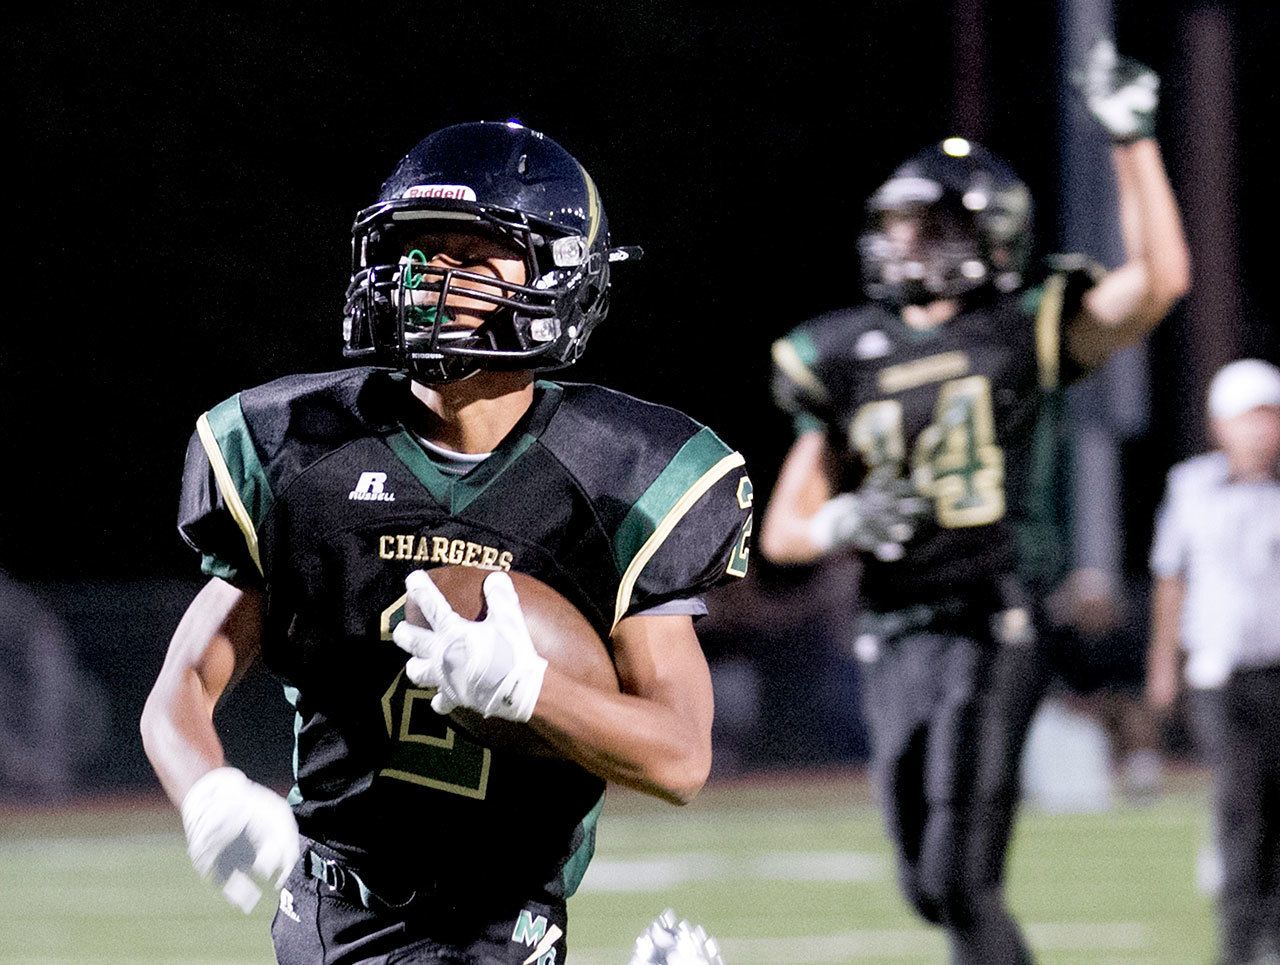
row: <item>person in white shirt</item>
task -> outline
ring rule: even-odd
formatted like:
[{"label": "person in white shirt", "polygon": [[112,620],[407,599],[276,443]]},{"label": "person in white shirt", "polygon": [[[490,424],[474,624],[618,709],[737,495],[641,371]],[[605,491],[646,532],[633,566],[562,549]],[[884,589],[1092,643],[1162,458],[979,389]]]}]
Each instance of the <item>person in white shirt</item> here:
[{"label": "person in white shirt", "polygon": [[1227,963],[1253,962],[1268,954],[1280,954],[1280,369],[1258,359],[1230,362],[1215,375],[1209,390],[1209,412],[1217,450],[1182,462],[1171,469],[1152,548],[1151,565],[1155,581],[1147,682],[1147,699],[1158,711],[1171,708],[1185,679],[1193,729],[1215,773],[1215,812],[1224,873],[1221,896],[1222,960]]}]

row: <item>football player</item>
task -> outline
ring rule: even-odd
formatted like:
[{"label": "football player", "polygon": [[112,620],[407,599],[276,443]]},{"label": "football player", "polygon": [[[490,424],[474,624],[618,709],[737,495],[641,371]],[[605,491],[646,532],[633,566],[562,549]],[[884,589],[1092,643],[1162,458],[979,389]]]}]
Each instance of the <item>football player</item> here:
[{"label": "football player", "polygon": [[[599,387],[539,380],[534,373],[574,363],[608,309],[611,263],[637,253],[613,247],[597,187],[580,164],[552,139],[514,123],[470,123],[437,130],[403,159],[353,228],[353,262],[344,323],[346,355],[373,366],[287,378],[241,392],[200,416],[188,453],[178,527],[210,578],[177,629],[141,722],[148,754],[183,819],[193,864],[242,906],[251,906],[260,877],[283,888],[272,934],[280,962],[564,962],[566,905],[591,857],[606,780],[681,804],[696,795],[709,772],[712,701],[709,673],[692,626],[705,590],[745,573],[752,495],[742,456],[682,413]],[[294,786],[286,800],[227,764],[211,717],[220,696],[259,658],[280,679],[295,710]],[[538,656],[508,570],[533,575],[572,600],[610,647],[622,693],[597,692]],[[561,758],[540,758],[483,746],[443,716],[456,706],[526,724],[557,749]],[[485,569],[486,616],[473,622],[454,614],[426,572],[443,564]],[[403,623],[407,595],[423,610],[428,626]]]},{"label": "football player", "polygon": [[1028,278],[1032,199],[1009,167],[979,146],[954,137],[911,158],[870,198],[861,249],[869,304],[815,318],[775,343],[776,391],[799,430],[765,515],[760,548],[778,563],[806,563],[832,552],[858,551],[864,561],[860,594],[866,611],[855,649],[868,675],[864,689],[887,825],[897,850],[902,891],[922,917],[947,929],[954,962],[991,965],[1032,960],[1025,942],[1003,901],[1002,873],[1015,802],[1018,756],[1044,673],[1036,649],[1036,574],[1050,570],[1045,558],[1061,551],[1044,512],[1054,507],[1034,486],[1041,471],[1052,472],[1059,387],[1149,331],[1188,289],[1188,256],[1178,213],[1153,134],[1156,76],[1103,45],[1093,51],[1083,82],[1091,111],[1112,137],[1127,261],[1112,272],[1089,271],[1081,259],[1057,259],[1044,278]]}]

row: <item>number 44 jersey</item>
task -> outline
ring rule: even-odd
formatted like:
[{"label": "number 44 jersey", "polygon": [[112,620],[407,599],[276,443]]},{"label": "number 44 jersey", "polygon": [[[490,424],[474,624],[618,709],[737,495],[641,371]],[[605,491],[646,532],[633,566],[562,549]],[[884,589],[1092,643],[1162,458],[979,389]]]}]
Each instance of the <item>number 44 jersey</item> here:
[{"label": "number 44 jersey", "polygon": [[1015,573],[1034,586],[1052,578],[1065,556],[1061,533],[1064,477],[1060,384],[1078,373],[1063,354],[1062,319],[1072,317],[1095,276],[1077,259],[1060,258],[1044,284],[1017,294],[998,294],[967,304],[960,314],[930,331],[909,329],[899,314],[877,303],[822,315],[798,327],[773,345],[775,397],[795,419],[797,432],[824,430],[835,459],[834,476],[840,490],[853,490],[870,468],[887,468],[911,480],[931,508],[899,561],[885,562],[866,555],[860,594],[870,610],[885,612],[943,599],[979,597],[1002,576]]},{"label": "number 44 jersey", "polygon": [[374,368],[328,374],[291,377],[238,394],[201,416],[189,448],[180,515],[180,533],[202,554],[205,573],[262,592],[265,605],[262,652],[296,710],[295,785],[290,797],[302,832],[331,846],[361,868],[396,868],[402,880],[420,879],[443,889],[497,886],[558,897],[573,893],[590,857],[604,783],[570,762],[501,752],[474,743],[430,709],[430,692],[415,688],[403,673],[406,656],[391,642],[391,630],[403,617],[407,573],[447,565],[525,572],[554,587],[578,607],[605,641],[621,619],[687,597],[745,573],[752,495],[741,456],[683,414],[593,386],[537,382],[529,411],[493,454],[468,471],[435,462],[403,421],[419,406],[403,376]]}]

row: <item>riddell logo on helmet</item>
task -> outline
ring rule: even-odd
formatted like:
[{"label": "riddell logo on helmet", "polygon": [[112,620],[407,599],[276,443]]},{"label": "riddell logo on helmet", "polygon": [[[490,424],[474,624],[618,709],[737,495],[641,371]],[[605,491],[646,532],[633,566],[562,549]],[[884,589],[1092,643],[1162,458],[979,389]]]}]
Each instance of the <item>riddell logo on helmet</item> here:
[{"label": "riddell logo on helmet", "polygon": [[403,192],[402,197],[406,199],[417,198],[439,198],[469,201],[476,202],[476,195],[472,187],[461,185],[416,185],[408,188]]}]

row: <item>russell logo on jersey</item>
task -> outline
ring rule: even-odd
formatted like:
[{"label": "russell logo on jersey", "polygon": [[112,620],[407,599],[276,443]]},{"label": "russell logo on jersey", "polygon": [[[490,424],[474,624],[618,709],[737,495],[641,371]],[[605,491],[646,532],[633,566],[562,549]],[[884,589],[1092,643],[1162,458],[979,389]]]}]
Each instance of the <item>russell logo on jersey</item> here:
[{"label": "russell logo on jersey", "polygon": [[349,500],[364,501],[381,501],[388,502],[395,501],[395,495],[385,489],[387,474],[382,472],[362,472],[354,488],[348,495]]}]

